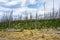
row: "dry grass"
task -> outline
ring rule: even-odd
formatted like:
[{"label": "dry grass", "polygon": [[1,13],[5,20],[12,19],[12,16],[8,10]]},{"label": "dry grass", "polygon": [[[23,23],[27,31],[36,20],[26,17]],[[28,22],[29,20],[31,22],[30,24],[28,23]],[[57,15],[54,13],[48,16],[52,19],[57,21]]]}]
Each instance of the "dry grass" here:
[{"label": "dry grass", "polygon": [[32,30],[25,30],[21,32],[0,32],[0,40],[60,40],[60,34],[58,34],[54,33],[58,31],[56,30],[51,30],[45,29],[39,30],[36,29]]}]

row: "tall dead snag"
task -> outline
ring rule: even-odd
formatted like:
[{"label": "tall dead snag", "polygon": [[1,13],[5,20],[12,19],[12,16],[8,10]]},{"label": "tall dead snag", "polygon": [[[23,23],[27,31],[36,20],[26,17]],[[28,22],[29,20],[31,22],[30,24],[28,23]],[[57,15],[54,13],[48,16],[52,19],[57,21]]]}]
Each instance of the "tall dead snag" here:
[{"label": "tall dead snag", "polygon": [[12,10],[9,17],[9,21],[12,21],[13,19],[12,14],[13,16],[13,10]]},{"label": "tall dead snag", "polygon": [[21,21],[22,19],[22,15],[21,14],[19,18],[20,18]]},{"label": "tall dead snag", "polygon": [[51,10],[50,12],[50,20],[51,18]]},{"label": "tall dead snag", "polygon": [[52,16],[54,20],[54,0],[53,1],[53,13]]},{"label": "tall dead snag", "polygon": [[26,15],[25,18],[25,20],[28,20],[28,15]]},{"label": "tall dead snag", "polygon": [[37,10],[36,12],[36,21],[38,19]]},{"label": "tall dead snag", "polygon": [[44,3],[44,20],[45,18],[45,1]]},{"label": "tall dead snag", "polygon": [[6,22],[8,21],[8,17],[6,12],[4,12],[2,21],[4,22],[4,27],[7,27]]},{"label": "tall dead snag", "polygon": [[30,12],[30,20],[32,20],[32,14]]},{"label": "tall dead snag", "polygon": [[36,16],[34,25],[36,30],[37,26],[38,15],[36,10]]},{"label": "tall dead snag", "polygon": [[60,4],[59,6],[59,20],[60,18]]},{"label": "tall dead snag", "polygon": [[18,13],[18,20],[20,20],[20,15]]},{"label": "tall dead snag", "polygon": [[10,23],[11,25],[11,21],[13,21],[13,16],[12,18],[13,10],[11,10],[9,17],[9,28],[11,27]]}]

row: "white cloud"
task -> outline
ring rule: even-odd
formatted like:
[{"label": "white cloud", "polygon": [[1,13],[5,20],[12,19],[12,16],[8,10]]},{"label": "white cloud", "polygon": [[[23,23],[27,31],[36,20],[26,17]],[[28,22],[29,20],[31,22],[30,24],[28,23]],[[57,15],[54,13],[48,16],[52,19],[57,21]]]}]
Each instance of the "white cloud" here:
[{"label": "white cloud", "polygon": [[31,4],[35,4],[36,2],[36,0],[29,0],[29,1]]},{"label": "white cloud", "polygon": [[21,4],[23,5],[20,6],[24,7],[26,3],[27,0],[21,0]]},{"label": "white cloud", "polygon": [[0,0],[0,2],[6,2],[6,0]]},{"label": "white cloud", "polygon": [[[6,5],[11,6],[12,5],[16,5],[17,3],[21,3],[21,6],[23,7],[16,9],[14,9],[14,11],[13,15],[23,14],[22,13],[23,12],[25,12],[25,10],[30,13],[31,12],[34,17],[35,15],[37,10],[38,10],[38,14],[44,14],[44,6],[42,5],[43,6],[39,6],[41,7],[37,9],[29,8],[25,7],[26,1],[27,1],[29,0],[13,0],[10,2],[9,2],[5,0],[0,0],[0,2],[4,2],[5,4]],[[42,3],[46,2],[45,7],[46,5],[46,12],[51,11],[52,11],[53,5],[53,0],[41,0]],[[58,10],[58,7],[60,6],[58,6],[60,2],[60,0],[55,0],[55,4],[54,2],[55,6],[54,4],[55,10]],[[32,4],[35,4],[37,2],[34,0],[30,0],[28,1]],[[12,10],[8,8],[4,8],[0,6],[0,10]],[[23,15],[23,16],[24,16],[25,15]]]}]

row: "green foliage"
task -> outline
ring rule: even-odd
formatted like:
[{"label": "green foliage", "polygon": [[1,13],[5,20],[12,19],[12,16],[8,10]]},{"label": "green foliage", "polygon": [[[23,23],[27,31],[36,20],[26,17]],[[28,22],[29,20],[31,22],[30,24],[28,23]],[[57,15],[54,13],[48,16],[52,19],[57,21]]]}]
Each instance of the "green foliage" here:
[{"label": "green foliage", "polygon": [[28,30],[32,29],[36,29],[47,28],[56,28],[60,26],[60,20],[54,20],[56,19],[52,20],[23,20],[13,21],[0,23],[0,31],[2,29],[11,28],[24,30],[25,29],[30,29]]}]

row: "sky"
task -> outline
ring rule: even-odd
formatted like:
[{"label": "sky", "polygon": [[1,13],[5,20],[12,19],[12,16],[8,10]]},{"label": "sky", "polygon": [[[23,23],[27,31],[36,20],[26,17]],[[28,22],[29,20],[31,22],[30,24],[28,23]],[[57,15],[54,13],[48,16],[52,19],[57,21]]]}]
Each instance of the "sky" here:
[{"label": "sky", "polygon": [[[0,0],[0,19],[2,15],[6,13],[9,14],[9,11],[10,13],[12,9],[13,11],[13,16],[15,17],[17,15],[21,15],[22,13],[23,17],[25,17],[23,16],[28,14],[28,16],[31,12],[33,16],[34,15],[35,16],[37,10],[38,16],[40,14],[44,14],[44,2],[45,4],[45,12],[47,13],[51,11],[52,11],[53,5],[53,0]],[[60,4],[60,0],[54,0],[54,5],[55,11],[59,11],[58,10]],[[24,13],[27,12],[26,14]]]}]

